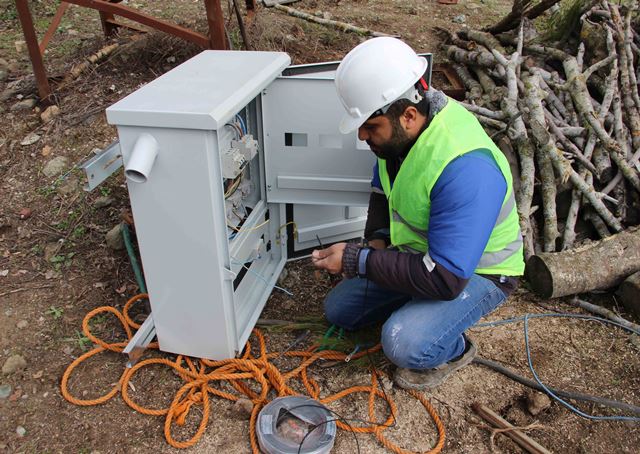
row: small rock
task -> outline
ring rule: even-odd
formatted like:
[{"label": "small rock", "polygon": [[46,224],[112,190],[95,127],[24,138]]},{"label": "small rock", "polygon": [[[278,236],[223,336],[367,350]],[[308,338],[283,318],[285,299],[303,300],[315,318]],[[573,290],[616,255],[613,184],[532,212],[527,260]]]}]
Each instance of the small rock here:
[{"label": "small rock", "polygon": [[26,430],[24,427],[20,426],[19,425],[16,429],[16,432],[19,437],[24,437],[26,434]]},{"label": "small rock", "polygon": [[32,210],[29,208],[22,208],[19,212],[19,218],[23,220],[28,219],[32,214]]},{"label": "small rock", "polygon": [[69,161],[67,157],[59,156],[54,158],[46,164],[44,168],[43,167],[43,172],[46,176],[50,178],[57,175],[61,174],[69,165]]},{"label": "small rock", "polygon": [[28,322],[25,320],[20,320],[16,325],[18,329],[23,329],[27,327],[28,326]]},{"label": "small rock", "polygon": [[63,349],[63,352],[68,355],[72,355],[73,353],[73,347],[69,346],[65,346]]},{"label": "small rock", "polygon": [[452,22],[460,24],[464,24],[466,21],[466,16],[463,14],[462,14],[455,16],[452,20]]},{"label": "small rock", "polygon": [[44,371],[42,370],[40,370],[34,374],[33,375],[32,377],[35,379],[40,379],[44,375]]},{"label": "small rock", "polygon": [[15,96],[17,92],[18,91],[14,88],[15,89],[8,89],[10,88],[6,89],[1,93],[0,94],[0,101],[5,101]]},{"label": "small rock", "polygon": [[54,270],[47,270],[45,273],[45,278],[46,280],[50,280],[55,278],[59,278],[61,275],[60,273]]},{"label": "small rock", "polygon": [[79,182],[75,176],[72,175],[64,181],[64,183],[59,186],[57,190],[61,195],[66,195],[74,193],[78,190],[79,186]]},{"label": "small rock", "polygon": [[94,201],[94,206],[96,209],[100,209],[108,207],[112,205],[115,201],[112,197],[108,196],[102,196],[98,198],[97,198],[95,202]]},{"label": "small rock", "polygon": [[42,156],[44,157],[48,156],[51,152],[52,150],[51,146],[47,145],[45,145],[42,150],[41,153]]},{"label": "small rock", "polygon": [[11,374],[22,369],[26,368],[27,364],[26,360],[22,356],[18,355],[13,355],[7,359],[4,364],[2,368],[3,374]]},{"label": "small rock", "polygon": [[528,394],[526,399],[527,403],[527,409],[531,415],[536,416],[543,411],[550,407],[552,402],[550,398],[545,394],[538,392],[533,392]]},{"label": "small rock", "polygon": [[21,40],[17,41],[15,41],[14,44],[16,51],[19,54],[25,53],[27,49],[26,42],[27,41]]},{"label": "small rock", "polygon": [[43,395],[43,398],[47,398],[49,394],[49,392],[45,392]]},{"label": "small rock", "polygon": [[8,77],[8,71],[5,69],[0,69],[0,82],[4,82]]},{"label": "small rock", "polygon": [[24,146],[28,146],[33,144],[39,141],[41,137],[37,134],[33,133],[31,133],[25,137],[20,143],[20,145]]},{"label": "small rock", "polygon": [[123,250],[125,247],[124,240],[122,236],[122,228],[120,224],[119,224],[114,227],[107,233],[105,238],[108,247],[114,250]]},{"label": "small rock", "polygon": [[43,123],[47,123],[60,114],[60,110],[58,106],[54,105],[53,105],[51,106],[50,106],[44,110],[41,115],[41,119]]},{"label": "small rock", "polygon": [[5,385],[0,385],[0,399],[5,399],[9,397],[11,395],[12,389],[11,385],[7,384],[3,384]]},{"label": "small rock", "polygon": [[47,243],[44,248],[44,257],[47,262],[51,261],[52,258],[57,255],[58,252],[60,248],[60,244],[56,242],[52,243]]},{"label": "small rock", "polygon": [[0,270],[0,277],[7,277],[9,273],[9,270],[7,269],[3,270]]},{"label": "small rock", "polygon": [[381,380],[380,378],[383,389],[388,393],[392,391],[393,386],[393,382],[390,378],[385,375],[382,375]]},{"label": "small rock", "polygon": [[36,104],[36,100],[31,98],[29,98],[17,102],[10,107],[10,110],[15,112],[16,111],[24,111],[33,109],[34,108]]},{"label": "small rock", "polygon": [[244,398],[240,398],[234,403],[233,407],[233,411],[236,415],[241,417],[244,419],[249,419],[253,410],[254,405],[252,401],[248,399]]}]

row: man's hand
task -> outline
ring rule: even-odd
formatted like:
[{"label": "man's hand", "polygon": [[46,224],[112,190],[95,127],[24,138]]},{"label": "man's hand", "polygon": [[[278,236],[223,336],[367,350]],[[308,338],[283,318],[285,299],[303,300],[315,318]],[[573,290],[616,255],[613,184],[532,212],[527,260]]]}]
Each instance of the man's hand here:
[{"label": "man's hand", "polygon": [[312,263],[318,268],[327,270],[330,274],[338,274],[342,272],[342,259],[344,250],[346,246],[346,243],[337,243],[327,248],[319,250],[314,250],[312,253]]}]

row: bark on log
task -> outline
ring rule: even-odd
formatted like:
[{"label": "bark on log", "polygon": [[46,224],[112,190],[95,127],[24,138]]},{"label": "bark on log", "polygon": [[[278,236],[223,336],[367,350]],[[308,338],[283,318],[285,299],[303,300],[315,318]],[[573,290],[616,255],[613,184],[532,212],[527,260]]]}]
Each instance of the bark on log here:
[{"label": "bark on log", "polygon": [[597,289],[606,289],[617,285],[630,275],[640,271],[640,228],[636,227],[575,249],[556,253],[543,253],[532,257],[527,261],[525,275],[532,288],[536,293],[545,298],[553,298],[586,292]]},{"label": "bark on log", "polygon": [[502,100],[501,105],[503,111],[513,126],[508,130],[508,135],[517,149],[520,160],[520,191],[515,195],[518,208],[520,225],[522,234],[525,239],[524,252],[526,258],[532,255],[536,252],[530,248],[534,240],[526,241],[533,238],[532,227],[530,223],[531,205],[533,197],[535,172],[534,155],[534,147],[527,134],[526,127],[522,118],[521,111],[518,107],[518,80],[515,73],[515,68],[519,63],[519,55],[515,54],[509,60],[494,49],[493,55],[499,62],[506,76],[507,82],[507,95]]},{"label": "bark on log", "polygon": [[630,276],[622,283],[617,292],[620,300],[625,309],[637,317],[640,317],[640,272],[636,272]]},{"label": "bark on log", "polygon": [[454,70],[461,80],[466,88],[467,94],[467,99],[473,101],[480,99],[482,95],[482,87],[479,82],[475,80],[468,70],[464,65],[457,63],[453,63],[452,66]]},{"label": "bark on log", "polygon": [[476,30],[465,30],[458,33],[467,39],[482,45],[489,49],[495,49],[502,54],[506,55],[507,53],[503,46],[500,43],[492,34]]},{"label": "bark on log", "polygon": [[[542,202],[544,225],[544,252],[552,252],[556,250],[556,240],[560,235],[558,228],[556,201],[557,189],[553,165],[551,158],[552,153],[560,154],[547,129],[542,104],[542,96],[539,87],[539,78],[537,74],[524,78],[525,88],[525,97],[530,116],[529,121],[530,130],[538,145],[535,152],[541,183]],[[560,171],[560,175],[563,182],[567,179],[567,172]]]}]

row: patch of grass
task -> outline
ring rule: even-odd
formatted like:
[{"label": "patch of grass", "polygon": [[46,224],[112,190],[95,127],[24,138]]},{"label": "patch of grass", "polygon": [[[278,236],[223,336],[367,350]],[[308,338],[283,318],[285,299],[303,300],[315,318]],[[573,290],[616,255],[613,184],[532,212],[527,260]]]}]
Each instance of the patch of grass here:
[{"label": "patch of grass", "polygon": [[104,324],[107,320],[109,315],[105,314],[99,314],[91,318],[89,323],[92,328],[94,328]]},{"label": "patch of grass", "polygon": [[86,351],[93,342],[81,332],[76,329],[75,337],[67,338],[63,341],[74,343],[83,351]]},{"label": "patch of grass", "polygon": [[58,308],[54,306],[50,306],[50,307],[46,312],[46,314],[50,315],[56,320],[62,317],[64,310],[63,308]]},{"label": "patch of grass", "polygon": [[331,29],[324,29],[320,35],[319,40],[322,45],[330,47],[338,44],[343,38],[342,34],[339,31]]},{"label": "patch of grass", "polygon": [[72,262],[72,258],[75,256],[75,252],[71,252],[66,254],[58,254],[53,256],[49,261],[53,264],[53,268],[57,271],[59,271],[63,268],[69,268]]},{"label": "patch of grass", "polygon": [[44,247],[40,244],[36,244],[31,248],[31,252],[35,255],[40,256],[44,253]]},{"label": "patch of grass", "polygon": [[86,227],[85,227],[81,225],[76,227],[75,227],[71,235],[71,238],[75,240],[79,239],[85,236],[86,232]]},{"label": "patch of grass", "polygon": [[74,222],[79,218],[80,214],[78,210],[73,210],[68,213],[67,217],[54,224],[57,229],[61,231],[66,232]]},{"label": "patch of grass", "polygon": [[14,2],[8,2],[4,5],[4,9],[0,10],[0,21],[7,22],[16,20],[18,16],[16,8]]},{"label": "patch of grass", "polygon": [[112,190],[110,187],[106,186],[100,186],[99,189],[101,195],[105,197],[109,196],[111,194]]}]

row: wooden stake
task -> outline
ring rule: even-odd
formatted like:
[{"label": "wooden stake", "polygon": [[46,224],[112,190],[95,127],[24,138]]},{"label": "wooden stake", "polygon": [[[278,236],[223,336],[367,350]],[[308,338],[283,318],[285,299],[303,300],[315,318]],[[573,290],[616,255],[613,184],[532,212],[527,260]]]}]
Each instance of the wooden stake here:
[{"label": "wooden stake", "polygon": [[486,421],[493,425],[495,427],[502,429],[510,429],[507,431],[503,431],[502,433],[510,438],[529,453],[534,454],[551,454],[551,452],[549,451],[496,413],[484,405],[477,402],[472,405],[473,410]]}]

